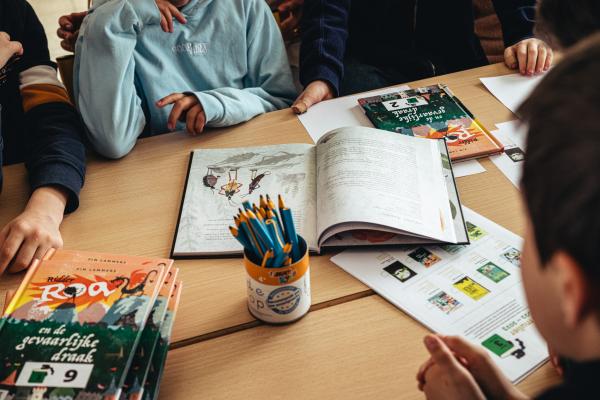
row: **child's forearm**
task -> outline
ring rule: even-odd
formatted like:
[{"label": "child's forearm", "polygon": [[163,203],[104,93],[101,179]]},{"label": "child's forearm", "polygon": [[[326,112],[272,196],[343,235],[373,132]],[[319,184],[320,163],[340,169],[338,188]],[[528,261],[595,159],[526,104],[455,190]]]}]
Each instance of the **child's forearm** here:
[{"label": "child's forearm", "polygon": [[25,211],[30,212],[34,212],[45,216],[49,218],[58,225],[62,222],[68,197],[67,191],[59,187],[46,186],[36,189],[32,194],[26,207]]}]

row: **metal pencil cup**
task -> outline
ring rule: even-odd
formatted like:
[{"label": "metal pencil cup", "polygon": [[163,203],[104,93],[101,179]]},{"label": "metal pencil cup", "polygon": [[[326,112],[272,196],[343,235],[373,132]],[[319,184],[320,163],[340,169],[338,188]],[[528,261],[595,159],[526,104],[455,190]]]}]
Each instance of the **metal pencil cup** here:
[{"label": "metal pencil cup", "polygon": [[309,310],[311,304],[310,283],[309,253],[305,240],[298,236],[300,248],[303,257],[298,261],[288,266],[277,268],[264,268],[256,264],[245,254],[244,261],[246,272],[248,303],[249,312],[257,319],[270,324],[286,324],[294,322],[303,317]]}]

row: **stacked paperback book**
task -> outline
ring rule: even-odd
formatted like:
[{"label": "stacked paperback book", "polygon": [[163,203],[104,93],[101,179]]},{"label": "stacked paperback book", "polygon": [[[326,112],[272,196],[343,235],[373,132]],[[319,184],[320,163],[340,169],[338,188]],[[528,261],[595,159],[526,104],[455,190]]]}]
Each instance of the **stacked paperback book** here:
[{"label": "stacked paperback book", "polygon": [[19,399],[103,399],[154,399],[158,397],[158,391],[182,286],[172,260],[67,251],[60,250],[52,253],[31,266],[18,290],[6,302],[6,308],[0,321],[0,357],[2,364],[0,371],[0,400]]}]

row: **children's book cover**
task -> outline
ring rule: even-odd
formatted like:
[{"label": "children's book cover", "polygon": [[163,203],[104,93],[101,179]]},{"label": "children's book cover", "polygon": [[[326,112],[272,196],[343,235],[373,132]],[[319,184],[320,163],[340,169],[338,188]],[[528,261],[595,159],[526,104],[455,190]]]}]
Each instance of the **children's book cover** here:
[{"label": "children's book cover", "polygon": [[426,87],[359,99],[359,103],[375,127],[405,135],[436,139],[446,139],[451,159],[456,161],[480,157],[501,152],[504,146],[482,125],[474,117],[450,91],[445,85],[435,85]]},{"label": "children's book cover", "polygon": [[165,267],[155,265],[95,263],[83,261],[64,261],[47,260],[33,264],[0,320],[0,363],[0,398],[71,399],[114,399],[118,398],[135,349],[164,278]]},{"label": "children's book cover", "polygon": [[157,400],[161,381],[167,357],[173,328],[176,314],[178,308],[182,290],[182,282],[178,281],[176,284],[169,301],[166,315],[160,329],[160,336],[155,349],[150,366],[150,370],[144,386],[144,391],[143,400]]},{"label": "children's book cover", "polygon": [[160,335],[160,331],[166,317],[168,308],[168,303],[174,290],[178,274],[178,269],[174,269],[167,273],[164,281],[147,322],[143,330],[141,338],[137,348],[124,384],[122,398],[126,398],[130,400],[137,400],[142,399],[144,385],[146,381],[152,360]]},{"label": "children's book cover", "polygon": [[63,261],[67,262],[69,261],[112,264],[116,266],[123,265],[140,265],[146,267],[154,266],[159,267],[164,267],[167,272],[172,266],[174,260],[139,256],[134,256],[97,252],[69,250],[58,250],[52,249],[44,256],[44,260]]}]

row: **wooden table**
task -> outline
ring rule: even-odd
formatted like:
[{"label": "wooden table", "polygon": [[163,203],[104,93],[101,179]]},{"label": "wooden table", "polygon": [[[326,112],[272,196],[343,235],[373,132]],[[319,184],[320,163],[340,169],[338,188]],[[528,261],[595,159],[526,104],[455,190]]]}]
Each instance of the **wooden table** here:
[{"label": "wooden table", "polygon": [[[378,297],[367,287],[332,264],[327,255],[311,258],[313,306],[309,315],[294,325],[276,328],[261,325],[247,312],[243,269],[240,259],[196,260],[177,261],[185,287],[175,329],[172,348],[162,389],[162,397],[170,399],[221,398],[251,398],[261,396],[269,398],[362,398],[368,396],[379,398],[420,398],[414,379],[418,365],[426,358],[421,339],[426,330],[410,318]],[[279,143],[310,143],[311,139],[290,110],[282,110],[259,117],[241,126],[211,131],[195,138],[178,132],[140,140],[131,154],[118,162],[91,158],[79,210],[65,219],[62,230],[65,248],[162,257],[169,256],[177,218],[190,150],[201,148],[237,147]],[[486,173],[457,179],[463,204],[518,234],[523,234],[523,219],[519,201],[519,193],[489,160],[483,159]],[[500,64],[411,83],[412,87],[445,82],[484,124],[493,129],[494,124],[511,120],[515,117],[483,87],[477,78],[510,73]],[[28,194],[25,169],[21,164],[5,168],[4,192],[0,198],[0,227],[16,216],[25,204]],[[558,380],[551,368],[544,366],[520,385],[527,392],[533,394]],[[17,287],[23,275],[0,277],[0,292]]]}]

